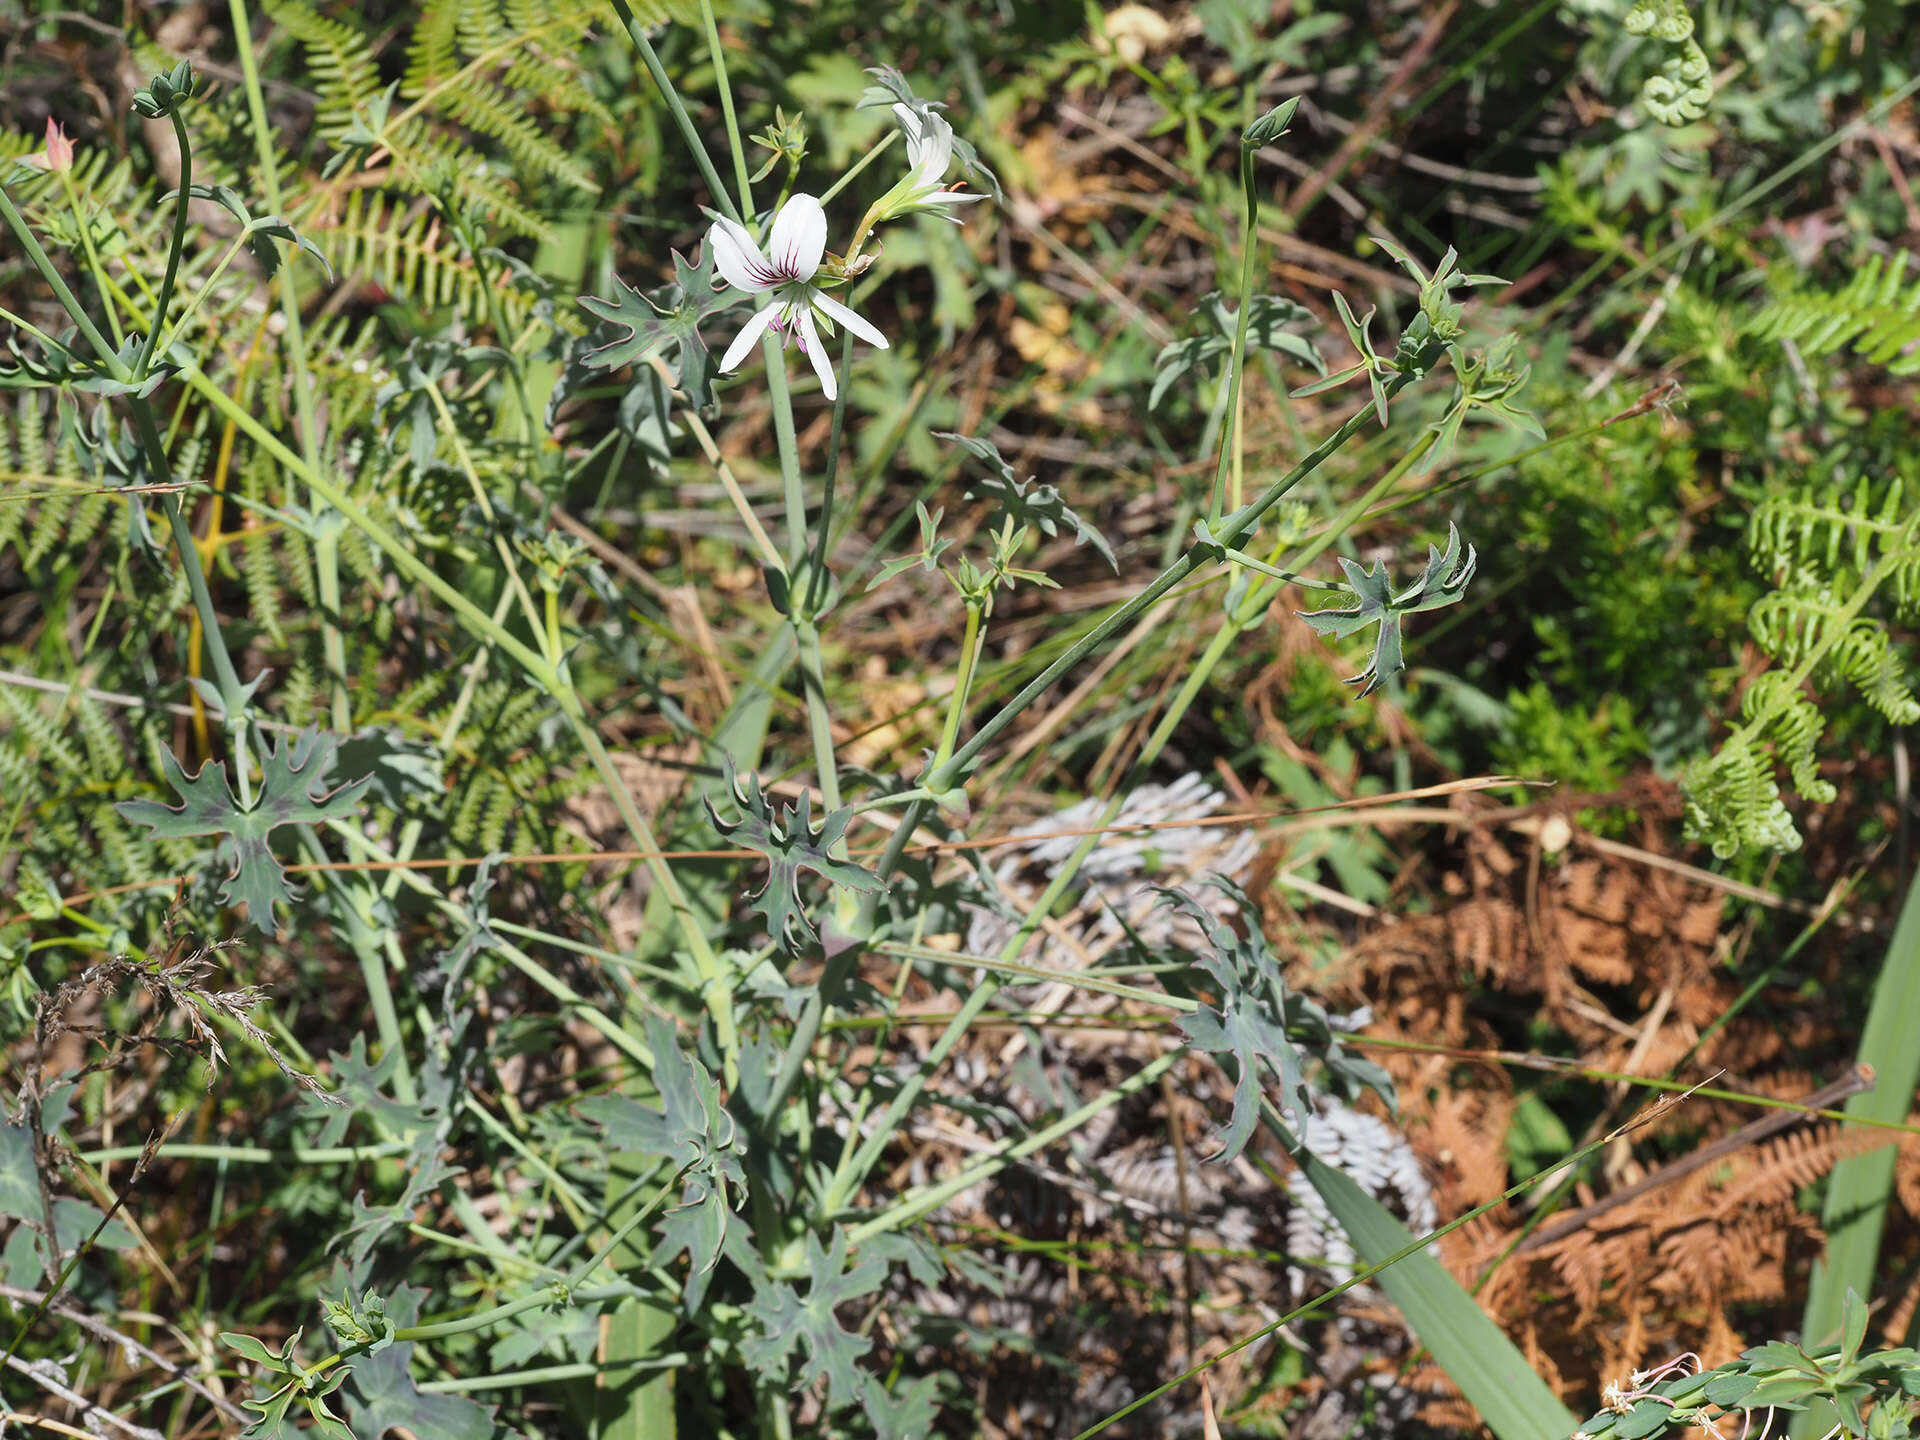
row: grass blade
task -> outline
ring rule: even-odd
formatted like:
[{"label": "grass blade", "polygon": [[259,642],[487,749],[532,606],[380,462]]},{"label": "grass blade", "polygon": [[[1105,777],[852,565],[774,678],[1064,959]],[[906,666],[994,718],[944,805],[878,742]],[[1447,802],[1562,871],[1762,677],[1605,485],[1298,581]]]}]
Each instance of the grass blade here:
[{"label": "grass blade", "polygon": [[[1570,1434],[1579,1423],[1501,1330],[1457,1281],[1428,1253],[1418,1251],[1375,1277],[1419,1338],[1500,1440],[1549,1440]],[[1346,1174],[1307,1153],[1301,1160],[1304,1174],[1346,1232],[1363,1262],[1376,1263],[1414,1243],[1417,1237]]]},{"label": "grass blade", "polygon": [[[1841,1160],[1829,1178],[1821,1219],[1828,1237],[1827,1255],[1814,1267],[1802,1329],[1809,1343],[1822,1344],[1839,1336],[1842,1301],[1850,1287],[1865,1297],[1872,1293],[1881,1238],[1894,1185],[1897,1148],[1887,1147]],[[1875,1087],[1854,1097],[1846,1104],[1846,1114],[1895,1123],[1905,1121],[1920,1077],[1920,873],[1910,883],[1874,992],[1857,1058],[1875,1071]]]}]

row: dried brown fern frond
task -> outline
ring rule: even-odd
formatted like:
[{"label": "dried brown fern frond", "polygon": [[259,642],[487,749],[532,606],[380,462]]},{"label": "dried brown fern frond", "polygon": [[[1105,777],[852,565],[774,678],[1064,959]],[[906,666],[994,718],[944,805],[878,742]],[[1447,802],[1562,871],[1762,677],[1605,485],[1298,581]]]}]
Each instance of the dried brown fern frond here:
[{"label": "dried brown fern frond", "polygon": [[1737,1208],[1789,1205],[1798,1191],[1823,1177],[1842,1159],[1884,1147],[1895,1140],[1895,1132],[1842,1125],[1836,1122],[1787,1132],[1751,1149],[1739,1158],[1736,1177],[1723,1188],[1716,1201],[1716,1213],[1727,1214]]},{"label": "dried brown fern frond", "polygon": [[[1576,1333],[1599,1340],[1609,1365],[1638,1366],[1648,1351],[1670,1343],[1726,1358],[1742,1347],[1725,1314],[1731,1305],[1779,1301],[1790,1292],[1794,1264],[1822,1242],[1816,1220],[1798,1207],[1797,1194],[1844,1158],[1889,1142],[1883,1134],[1827,1124],[1773,1137],[1630,1199],[1570,1232],[1550,1238],[1506,1262],[1523,1273],[1525,1283],[1490,1284],[1486,1294],[1515,1325],[1536,1324],[1563,1371],[1573,1369],[1581,1352],[1569,1340]],[[1541,1299],[1558,1291],[1560,1301]]]},{"label": "dried brown fern frond", "polygon": [[1454,1210],[1471,1209],[1492,1199],[1507,1188],[1508,1162],[1504,1143],[1516,1103],[1509,1089],[1443,1089],[1423,1104],[1408,1103],[1405,1112],[1410,1130],[1424,1117],[1428,1150],[1443,1166],[1438,1191],[1442,1203]]}]

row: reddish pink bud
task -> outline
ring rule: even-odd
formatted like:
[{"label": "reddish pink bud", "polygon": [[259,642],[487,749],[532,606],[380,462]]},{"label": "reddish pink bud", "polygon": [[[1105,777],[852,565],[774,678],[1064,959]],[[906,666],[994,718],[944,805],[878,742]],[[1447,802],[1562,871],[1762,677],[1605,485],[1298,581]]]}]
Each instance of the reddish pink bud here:
[{"label": "reddish pink bud", "polygon": [[23,157],[24,162],[49,171],[62,172],[71,170],[74,154],[73,142],[66,136],[62,127],[49,117],[46,132],[46,145],[43,151]]}]

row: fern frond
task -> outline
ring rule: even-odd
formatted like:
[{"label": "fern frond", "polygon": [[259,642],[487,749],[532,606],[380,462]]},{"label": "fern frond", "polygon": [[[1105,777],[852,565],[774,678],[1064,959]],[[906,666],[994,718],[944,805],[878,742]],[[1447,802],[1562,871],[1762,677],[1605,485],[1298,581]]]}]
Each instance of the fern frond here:
[{"label": "fern frond", "polygon": [[1894,724],[1910,724],[1920,717],[1920,705],[1907,682],[1905,668],[1896,656],[1884,626],[1872,619],[1856,619],[1836,641],[1823,661],[1822,668],[1855,685],[1870,705]]},{"label": "fern frond", "polygon": [[1776,760],[1787,767],[1797,791],[1806,798],[1823,804],[1833,801],[1837,794],[1834,786],[1819,776],[1816,749],[1825,722],[1817,707],[1790,683],[1790,673],[1779,668],[1760,675],[1744,696],[1742,710],[1756,737],[1763,737],[1772,743]]},{"label": "fern frond", "polygon": [[1880,255],[1869,256],[1848,286],[1837,292],[1798,291],[1779,297],[1761,309],[1748,324],[1748,334],[1775,342],[1791,340],[1810,356],[1828,355],[1850,345],[1855,354],[1898,375],[1920,373],[1920,280],[1904,286],[1908,256],[1902,252],[1890,264]]},{"label": "fern frond", "polygon": [[368,38],[349,24],[324,18],[301,0],[267,0],[265,9],[274,22],[302,46],[308,71],[318,92],[320,102],[316,122],[317,133],[333,144],[353,122],[354,112],[377,97],[384,88]]},{"label": "fern frond", "polygon": [[1770,757],[1760,750],[1743,728],[1729,737],[1714,755],[1691,766],[1683,777],[1686,835],[1690,840],[1709,844],[1718,857],[1729,858],[1745,849],[1762,848],[1790,852],[1799,848],[1802,840],[1779,794]]},{"label": "fern frond", "polygon": [[71,777],[82,777],[88,772],[84,758],[62,732],[60,725],[50,718],[41,703],[45,696],[10,685],[0,686],[0,706],[11,723],[9,728],[24,741],[26,752],[36,757],[42,765],[56,764],[60,772]]},{"label": "fern frond", "polygon": [[467,84],[447,90],[442,99],[444,113],[469,129],[495,139],[527,172],[548,176],[585,191],[597,194],[599,187],[563,147],[547,137],[522,111],[523,101],[483,80],[471,80]]},{"label": "fern frond", "polygon": [[552,58],[552,49],[577,46],[599,17],[597,6],[568,0],[535,11],[524,7],[505,12],[468,0],[435,0],[426,6],[415,32],[402,89],[416,114],[432,110],[472,130],[496,139],[524,169],[594,192],[598,187],[565,149],[544,135],[526,114],[532,104],[566,111],[584,90],[575,77]]},{"label": "fern frond", "polygon": [[[247,532],[240,544],[239,566],[249,597],[251,614],[276,645],[285,646],[288,639],[281,622],[282,604],[281,572],[275,558],[276,547],[270,532],[261,527],[257,513],[249,511],[245,520]],[[250,499],[266,501],[268,484],[275,468],[272,458],[264,450],[254,449],[243,466],[241,478],[244,491]]]},{"label": "fern frond", "polygon": [[1773,592],[1754,604],[1749,613],[1749,627],[1762,649],[1789,668],[1817,656],[1817,673],[1825,680],[1845,680],[1855,685],[1873,707],[1895,723],[1909,723],[1920,717],[1920,704],[1908,689],[1903,668],[1880,621],[1857,615],[1858,605],[1838,601],[1828,589],[1814,591],[1787,589]]},{"label": "fern frond", "polygon": [[1905,520],[1903,484],[1897,477],[1885,485],[1876,500],[1870,480],[1862,476],[1849,494],[1811,484],[1780,490],[1764,499],[1749,519],[1746,538],[1749,553],[1757,569],[1770,576],[1795,575],[1816,567],[1830,575],[1843,567],[1864,573],[1880,549],[1898,537]]},{"label": "fern frond", "polygon": [[[410,214],[399,202],[362,190],[349,195],[339,220],[327,231],[338,274],[364,276],[428,309],[454,307],[476,326],[487,322],[487,307],[476,268],[432,211],[422,208]],[[522,293],[503,288],[498,298],[508,326],[524,325],[531,304]]]},{"label": "fern frond", "polygon": [[1846,604],[1824,586],[1817,589],[1798,588],[1777,590],[1763,597],[1749,609],[1748,624],[1755,640],[1768,655],[1790,667],[1835,641],[1849,623]]}]

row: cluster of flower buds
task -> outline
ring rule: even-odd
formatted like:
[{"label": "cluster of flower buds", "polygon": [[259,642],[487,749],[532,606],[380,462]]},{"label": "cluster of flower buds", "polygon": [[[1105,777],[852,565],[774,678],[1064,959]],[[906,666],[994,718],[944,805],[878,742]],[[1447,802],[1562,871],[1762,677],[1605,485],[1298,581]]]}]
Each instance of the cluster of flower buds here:
[{"label": "cluster of flower buds", "polygon": [[147,88],[136,93],[133,98],[133,108],[144,117],[156,119],[172,117],[185,101],[196,93],[198,82],[190,62],[182,59],[169,73],[153,75]]}]

